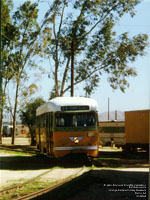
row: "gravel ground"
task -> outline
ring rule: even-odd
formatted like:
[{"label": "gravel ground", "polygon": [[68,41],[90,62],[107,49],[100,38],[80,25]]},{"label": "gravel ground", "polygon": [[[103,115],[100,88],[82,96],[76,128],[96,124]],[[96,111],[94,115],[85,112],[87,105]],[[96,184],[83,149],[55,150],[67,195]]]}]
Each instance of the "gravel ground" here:
[{"label": "gravel ground", "polygon": [[89,170],[86,168],[85,168],[81,170],[80,170],[77,168],[71,169],[73,168],[68,168],[66,169],[55,169],[52,171],[51,171],[45,175],[40,178],[40,181],[45,182],[56,182],[61,181],[67,178],[68,177],[72,176],[74,174],[75,176],[79,176],[83,174],[85,172]]},{"label": "gravel ground", "polygon": [[[93,183],[88,185],[85,189],[78,192],[74,194],[71,198],[73,200],[99,200],[97,199],[104,200],[108,200],[106,199],[113,200],[148,200],[148,174],[146,169],[138,169],[138,172],[136,168],[135,169],[115,170],[93,170],[91,174],[91,178],[95,178],[94,179]],[[71,199],[67,198],[67,200]]]},{"label": "gravel ground", "polygon": [[[17,184],[20,183],[20,184],[25,182],[28,180],[38,176],[39,175],[49,170],[37,170],[17,171],[1,170],[0,172],[1,176],[0,185],[0,189],[3,189],[4,187],[8,187],[12,186],[17,183]],[[79,169],[75,169],[77,168],[73,169],[55,169],[44,175],[40,178],[40,181],[45,182],[55,182],[60,181],[74,174],[80,175],[88,170],[86,169],[85,169],[80,172],[79,173]]]},{"label": "gravel ground", "polygon": [[[3,167],[0,168],[0,191],[3,187],[7,187],[11,186],[16,183],[21,183],[33,178],[49,170],[50,168],[46,167],[49,166],[49,162],[47,165],[45,163],[46,168],[41,168],[41,167],[40,163],[37,169],[31,167],[27,169],[25,165],[24,169],[25,167],[25,170],[20,168],[16,169],[7,166],[11,165],[10,159],[14,156],[16,156],[17,155],[12,152],[13,153],[8,153],[0,152],[0,156],[1,158],[5,157],[4,164],[5,166],[6,164],[7,168]],[[73,168],[65,167],[64,169],[56,168],[55,168],[50,172],[42,177],[41,180],[44,181],[53,181],[51,182],[59,181],[73,174],[78,172],[79,168]],[[134,169],[132,165],[132,168],[120,169],[114,169],[115,171],[119,171],[138,172],[149,172],[149,167],[141,168],[142,167],[135,168]],[[18,145],[29,145],[30,143],[30,139],[28,138],[16,138],[15,140],[15,144]],[[6,145],[6,146],[11,144],[11,138],[3,138],[3,144]],[[83,173],[89,169],[85,167],[80,173],[79,175]],[[18,162],[23,162],[20,160],[21,161],[15,160],[13,164],[16,162],[16,167]],[[102,168],[98,167],[100,168],[94,168],[97,169],[102,170]],[[28,165],[31,165],[33,163],[28,163]],[[109,148],[107,148],[107,150],[112,150]],[[107,165],[107,169],[108,171],[108,167]],[[45,162],[45,161],[46,160],[42,161]],[[34,159],[33,162],[34,164]]]},{"label": "gravel ground", "polygon": [[[15,138],[15,145],[30,145],[30,140],[31,142],[30,138],[26,137],[28,138],[23,138],[19,137],[21,138],[17,137],[19,138]],[[2,144],[6,145],[10,145],[11,143],[11,139],[12,141],[11,137],[2,137]]]},{"label": "gravel ground", "polygon": [[19,171],[4,170],[0,170],[0,189],[4,189],[2,188],[7,187],[14,186],[14,184],[18,184],[18,183],[20,184],[39,175],[42,173],[46,172],[48,170],[35,170]]},{"label": "gravel ground", "polygon": [[37,197],[33,198],[35,200],[44,200],[49,199],[66,200],[102,200],[148,200],[148,169],[140,169],[134,168],[115,170],[117,169],[98,169],[94,168],[94,169],[67,183],[49,192]]},{"label": "gravel ground", "polygon": [[[80,168],[64,168],[66,169],[55,167],[57,168],[42,169],[44,170],[39,169],[33,170],[10,170],[0,169],[0,190],[2,190],[4,188],[14,186],[14,184],[20,184],[25,182],[28,181],[28,180],[36,177],[43,173],[47,172],[49,173],[47,173],[41,177],[40,176],[40,181],[45,182],[57,182],[62,180],[74,174],[77,174],[78,176],[87,171],[88,171],[88,168],[84,168],[81,170],[78,169]],[[2,158],[12,158],[14,157],[14,161],[12,160],[13,164],[15,161],[17,165],[18,160],[15,160],[16,158],[16,154],[12,152],[13,153],[10,153],[0,152],[0,157],[2,161]],[[6,166],[11,165],[11,161],[6,159],[4,162]],[[24,158],[24,156],[28,157],[31,155],[23,155]],[[23,156],[20,156],[20,160],[22,157]],[[28,163],[25,164],[28,165]],[[21,160],[20,161],[21,163]]]},{"label": "gravel ground", "polygon": [[[0,189],[11,186],[16,183],[22,183],[39,175],[49,170],[47,169],[43,170],[0,170]],[[60,181],[65,178],[72,175],[73,174],[77,173],[79,170],[78,168],[67,168],[63,169],[58,168],[54,169],[45,175],[39,180],[44,181],[49,181],[51,182]],[[119,171],[126,171],[143,172],[149,172],[149,168],[128,168],[126,169],[117,169]],[[0,152],[0,157],[11,156],[15,156],[15,154],[1,153]],[[80,175],[88,170],[89,169],[85,167],[79,174]],[[116,171],[116,169],[114,170]]]}]

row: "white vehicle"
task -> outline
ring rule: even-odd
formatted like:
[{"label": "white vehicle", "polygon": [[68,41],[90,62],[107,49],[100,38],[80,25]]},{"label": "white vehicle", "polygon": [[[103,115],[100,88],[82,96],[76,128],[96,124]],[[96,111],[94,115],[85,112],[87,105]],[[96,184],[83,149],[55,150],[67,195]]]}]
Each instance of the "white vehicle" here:
[{"label": "white vehicle", "polygon": [[43,154],[44,153],[58,157],[64,156],[70,153],[81,153],[79,152],[85,153],[91,156],[97,156],[98,154],[99,139],[98,122],[98,106],[96,101],[92,99],[88,98],[80,97],[58,97],[46,103],[37,108],[36,113],[37,119],[36,132],[36,136],[37,146]]}]

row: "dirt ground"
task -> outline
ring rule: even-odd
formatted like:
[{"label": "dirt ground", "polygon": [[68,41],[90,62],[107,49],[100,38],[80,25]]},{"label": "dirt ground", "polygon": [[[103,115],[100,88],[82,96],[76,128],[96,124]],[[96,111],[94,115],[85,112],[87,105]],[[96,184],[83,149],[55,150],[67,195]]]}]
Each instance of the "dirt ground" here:
[{"label": "dirt ground", "polygon": [[79,191],[79,192],[73,195],[72,200],[98,200],[96,199],[104,200],[108,200],[106,199],[113,200],[148,200],[148,172],[144,171],[142,169],[136,170],[138,169],[126,169],[124,170],[93,170],[90,175],[90,179],[88,177],[86,181],[93,179],[92,184],[87,185],[87,186],[83,191]]},{"label": "dirt ground", "polygon": [[[30,143],[31,139],[27,137],[16,137],[15,140],[15,145],[30,145]],[[2,144],[7,145],[11,145],[11,137],[2,137]]]},{"label": "dirt ground", "polygon": [[53,199],[62,200],[148,200],[148,173],[146,170],[138,169],[139,170],[135,169],[130,170],[126,169],[125,170],[119,169],[121,170],[111,169],[94,169],[69,182],[47,193],[32,199],[37,200]]},{"label": "dirt ground", "polygon": [[[47,174],[43,176],[43,181],[57,181],[69,176],[76,172],[80,167],[84,167],[84,169],[80,175],[81,177],[87,171],[92,169],[92,177],[97,177],[97,179],[94,178],[93,184],[88,186],[85,190],[73,195],[75,196],[70,199],[74,200],[81,199],[81,200],[104,199],[110,199],[120,200],[119,196],[123,194],[122,200],[132,199],[128,196],[135,197],[131,200],[142,198],[142,200],[146,200],[148,197],[147,191],[148,187],[149,161],[149,156],[144,152],[134,153],[123,153],[118,149],[112,149],[107,147],[106,149],[100,149],[99,157],[94,159],[91,164],[86,158],[80,159],[74,156],[75,157],[61,159],[49,158],[45,156],[40,155],[36,155],[36,149],[29,146],[30,140],[27,138],[16,138],[14,147],[11,144],[11,138],[3,138],[3,145],[0,146],[1,151],[5,146],[7,149],[16,150],[13,152],[8,152],[0,151],[0,190],[5,187],[9,187],[17,183],[22,183],[43,173],[50,170]],[[138,187],[145,187],[146,183],[146,197],[144,192],[140,193],[140,188],[136,188],[136,182],[138,185]],[[28,154],[16,154],[15,151],[21,152],[28,152],[28,150],[32,153]],[[129,188],[129,184],[133,187],[133,191]],[[126,196],[125,190],[128,191],[128,195]],[[90,191],[88,197],[87,195],[88,191]],[[99,198],[101,193],[103,197]],[[119,191],[121,186],[122,191]],[[98,188],[95,191],[94,188]]]}]

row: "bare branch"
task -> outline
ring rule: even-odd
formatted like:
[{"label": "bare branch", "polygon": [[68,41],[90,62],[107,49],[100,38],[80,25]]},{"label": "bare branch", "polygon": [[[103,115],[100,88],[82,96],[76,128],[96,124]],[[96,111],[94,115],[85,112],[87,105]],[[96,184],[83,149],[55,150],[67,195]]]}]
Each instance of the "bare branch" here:
[{"label": "bare branch", "polygon": [[61,93],[60,94],[64,93],[63,92],[64,87],[66,80],[67,73],[69,69],[69,65],[71,57],[72,56],[69,56],[65,69],[63,76],[61,89]]},{"label": "bare branch", "polygon": [[98,21],[97,20],[97,24],[96,22],[93,27],[87,32],[83,35],[83,37],[87,36],[89,34],[94,30],[96,26],[102,22],[110,13],[111,11],[119,5],[119,1],[118,4],[113,6],[111,9],[109,9],[105,16],[101,16],[103,17]]},{"label": "bare branch", "polygon": [[[75,82],[74,85],[76,85],[86,80],[90,77],[92,76],[90,75],[92,75],[98,71],[108,67],[110,66],[105,66],[103,67],[99,67],[87,75],[85,78]],[[63,94],[71,88],[71,86],[69,86],[61,93]]]},{"label": "bare branch", "polygon": [[64,3],[61,16],[59,27],[58,32],[58,40],[59,38],[61,29],[63,21],[64,14],[65,6],[66,1],[64,1]]}]

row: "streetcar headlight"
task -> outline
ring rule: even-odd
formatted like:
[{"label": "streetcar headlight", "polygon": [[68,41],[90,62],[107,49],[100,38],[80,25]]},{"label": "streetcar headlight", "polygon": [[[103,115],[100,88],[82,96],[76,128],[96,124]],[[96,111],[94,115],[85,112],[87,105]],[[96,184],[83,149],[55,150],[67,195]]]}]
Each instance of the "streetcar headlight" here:
[{"label": "streetcar headlight", "polygon": [[77,144],[79,143],[79,141],[78,137],[74,137],[74,143]]},{"label": "streetcar headlight", "polygon": [[96,133],[89,132],[88,135],[88,137],[92,137],[96,136]]}]

